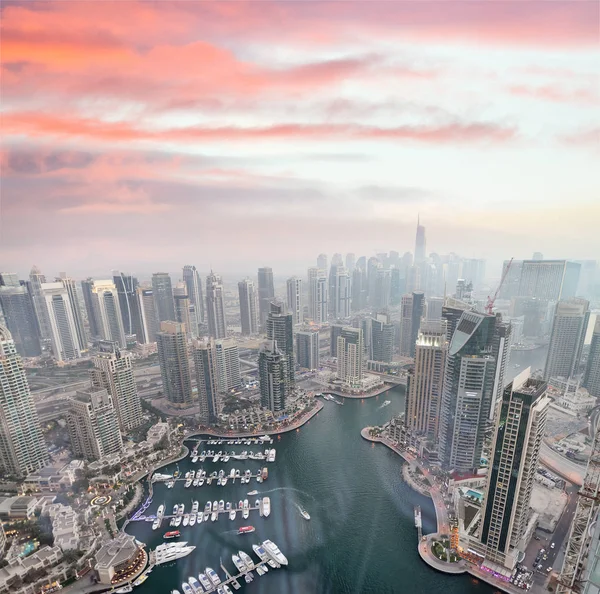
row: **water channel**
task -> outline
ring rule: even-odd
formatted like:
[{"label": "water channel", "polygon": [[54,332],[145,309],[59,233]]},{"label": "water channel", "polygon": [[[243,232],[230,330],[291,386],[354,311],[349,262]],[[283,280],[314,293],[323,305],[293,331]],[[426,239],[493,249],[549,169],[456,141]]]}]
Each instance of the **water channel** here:
[{"label": "water channel", "polygon": [[[410,489],[401,478],[402,459],[382,445],[369,443],[361,438],[360,431],[364,426],[383,423],[404,409],[404,387],[397,387],[373,399],[347,400],[343,406],[328,402],[320,413],[298,431],[280,435],[273,444],[277,451],[276,463],[267,464],[270,478],[264,483],[215,485],[185,489],[181,481],[171,490],[160,484],[155,486],[153,503],[147,512],[153,514],[163,501],[169,514],[175,503],[184,503],[189,512],[192,499],[198,499],[201,510],[207,501],[222,500],[236,502],[247,497],[246,492],[256,489],[260,495],[247,498],[251,501],[266,494],[270,495],[272,512],[269,518],[261,518],[255,510],[245,522],[240,516],[233,522],[224,514],[216,521],[179,529],[184,540],[197,547],[193,553],[169,567],[156,566],[146,582],[135,590],[136,594],[168,593],[176,588],[181,592],[181,582],[210,566],[222,575],[219,565],[221,559],[230,572],[234,572],[231,555],[241,549],[253,556],[252,544],[271,538],[289,559],[288,567],[272,571],[248,584],[243,583],[240,592],[251,594],[340,594],[349,593],[372,594],[392,593],[429,594],[491,594],[495,589],[468,576],[447,576],[432,570],[421,561],[416,550],[417,538],[413,513],[414,504],[422,507],[425,534],[435,529],[435,517],[432,502]],[[258,461],[200,462],[194,465],[187,458],[179,463],[181,473],[202,467],[209,473],[215,470],[250,469],[253,473],[265,464]],[[133,522],[126,529],[151,548],[162,542],[162,534],[169,529],[165,520],[162,529],[152,532],[150,522]],[[239,451],[262,448],[238,445],[207,447]],[[237,527],[251,524],[257,528],[253,534],[237,535]],[[311,521],[304,520],[299,513],[300,505],[310,513]],[[165,472],[176,470],[173,464]],[[385,400],[392,402],[382,407]]]}]

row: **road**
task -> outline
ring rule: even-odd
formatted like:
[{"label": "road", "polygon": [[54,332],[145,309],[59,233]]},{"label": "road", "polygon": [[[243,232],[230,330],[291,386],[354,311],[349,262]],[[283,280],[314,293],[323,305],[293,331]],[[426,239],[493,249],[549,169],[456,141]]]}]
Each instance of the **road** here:
[{"label": "road", "polygon": [[551,449],[546,443],[542,443],[540,454],[540,460],[543,465],[548,467],[553,472],[572,483],[581,486],[583,482],[583,478],[585,474],[585,467],[563,456],[559,453]]},{"label": "road", "polygon": [[[535,557],[541,548],[545,548],[548,556],[546,560],[541,561],[542,570],[534,574],[534,581],[540,585],[544,584],[548,575],[547,568],[552,567],[555,572],[561,572],[564,555],[564,549],[567,543],[574,514],[577,505],[578,495],[577,496],[578,488],[574,486],[569,486],[566,490],[568,497],[567,504],[553,534],[549,534],[541,530],[537,530],[535,533],[539,540],[532,539],[526,553],[524,565],[533,570]],[[555,544],[555,549],[550,548],[553,541]]]}]

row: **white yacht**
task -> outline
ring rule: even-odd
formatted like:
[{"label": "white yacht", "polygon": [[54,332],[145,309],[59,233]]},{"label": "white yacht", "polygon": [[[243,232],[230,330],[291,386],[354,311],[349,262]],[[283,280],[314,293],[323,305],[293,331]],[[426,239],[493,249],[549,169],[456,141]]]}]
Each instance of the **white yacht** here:
[{"label": "white yacht", "polygon": [[158,509],[157,512],[157,518],[162,518],[164,515],[165,509],[165,505],[163,504],[161,504]]},{"label": "white yacht", "polygon": [[152,528],[152,530],[155,530],[159,528],[161,524],[161,518],[159,517],[153,521]]},{"label": "white yacht", "polygon": [[240,573],[244,573],[246,571],[246,567],[245,564],[238,555],[232,554],[232,560],[234,564]]},{"label": "white yacht", "polygon": [[250,570],[254,567],[254,562],[250,556],[248,555],[243,551],[238,551],[239,556],[244,563],[247,569]]},{"label": "white yacht", "polygon": [[208,578],[205,573],[200,573],[198,577],[201,583],[205,590],[209,591],[213,589],[213,586],[211,582]]},{"label": "white yacht", "polygon": [[224,500],[220,500],[218,506],[218,508],[219,512],[223,512],[225,509],[225,504]]},{"label": "white yacht", "polygon": [[269,451],[269,453],[267,459],[268,462],[275,462],[276,455],[276,451],[274,448]]},{"label": "white yacht", "polygon": [[263,517],[268,517],[270,514],[270,499],[268,496],[262,498]]},{"label": "white yacht", "polygon": [[189,514],[185,514],[183,517],[183,519],[182,523],[184,527],[189,525],[190,517],[190,515]]},{"label": "white yacht", "polygon": [[158,545],[154,551],[155,555],[155,563],[158,565],[171,562],[188,555],[197,547],[189,545],[185,542],[180,543],[165,543]]},{"label": "white yacht", "polygon": [[233,521],[236,517],[236,511],[235,509],[231,509],[229,512],[229,519]]},{"label": "white yacht", "polygon": [[212,568],[208,567],[206,569],[206,574],[215,587],[219,585],[220,585],[221,581],[220,577],[218,575]]},{"label": "white yacht", "polygon": [[192,503],[192,510],[191,508],[192,513],[197,513],[199,509],[199,502],[196,500],[195,499]]},{"label": "white yacht", "polygon": [[197,594],[203,593],[203,589],[200,584],[198,580],[193,576],[191,576],[188,580],[189,585],[192,587],[193,591]]},{"label": "white yacht", "polygon": [[243,519],[247,519],[249,516],[249,503],[247,499],[245,499],[243,503]]},{"label": "white yacht", "polygon": [[270,540],[266,540],[261,544],[270,557],[274,559],[277,562],[282,565],[288,565],[288,560],[282,553],[274,542]]},{"label": "white yacht", "polygon": [[189,519],[189,526],[193,526],[196,524],[197,518],[197,514],[195,513],[191,513]]}]

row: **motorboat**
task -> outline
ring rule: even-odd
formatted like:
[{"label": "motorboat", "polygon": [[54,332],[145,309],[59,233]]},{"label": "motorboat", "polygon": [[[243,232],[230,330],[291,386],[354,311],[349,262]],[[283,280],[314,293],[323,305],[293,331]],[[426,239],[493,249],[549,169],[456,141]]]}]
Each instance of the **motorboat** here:
[{"label": "motorboat", "polygon": [[196,500],[194,500],[192,504],[192,510],[191,508],[192,513],[197,513],[199,509],[199,502]]},{"label": "motorboat", "polygon": [[247,499],[245,499],[243,503],[243,519],[247,519],[249,516],[249,503]]},{"label": "motorboat", "polygon": [[238,555],[234,554],[232,554],[232,560],[234,564],[240,573],[244,573],[246,570],[246,568],[245,564]]},{"label": "motorboat", "polygon": [[187,542],[180,542],[178,543],[164,543],[156,547],[154,551],[155,557],[155,564],[158,565],[171,562],[190,554],[196,547],[191,545],[187,545]]},{"label": "motorboat", "polygon": [[223,512],[225,509],[225,504],[224,500],[220,500],[218,506],[218,508],[219,512]]},{"label": "motorboat", "polygon": [[282,553],[274,542],[270,540],[265,540],[262,544],[263,547],[271,558],[272,558],[278,563],[282,565],[288,565],[288,560]]},{"label": "motorboat", "polygon": [[260,499],[256,499],[255,503],[255,507],[260,510]]},{"label": "motorboat", "polygon": [[195,478],[192,483],[192,485],[194,488],[198,486],[199,482],[199,479],[197,478]]},{"label": "motorboat", "polygon": [[190,515],[189,514],[185,514],[183,517],[183,519],[182,523],[184,527],[189,525],[190,517]]},{"label": "motorboat", "polygon": [[300,512],[302,516],[305,520],[310,520],[311,518],[308,512],[305,510],[301,508],[300,511]]},{"label": "motorboat", "polygon": [[231,502],[227,502],[225,507],[226,511],[229,511],[230,510],[232,506]]},{"label": "motorboat", "polygon": [[247,495],[252,496],[259,494],[257,490],[254,490],[249,492],[248,491]]},{"label": "motorboat", "polygon": [[215,499],[212,504],[212,511],[218,511],[219,504]]},{"label": "motorboat", "polygon": [[178,515],[182,515],[184,514],[185,506],[184,504],[180,504],[178,508]]},{"label": "motorboat", "polygon": [[159,528],[161,524],[161,518],[156,518],[153,522],[152,526],[152,530],[155,530]]},{"label": "motorboat", "polygon": [[229,512],[229,519],[233,521],[236,517],[236,511],[235,509],[231,509]]},{"label": "motorboat", "polygon": [[194,591],[191,586],[187,582],[183,582],[182,585],[183,594],[194,594]]},{"label": "motorboat", "polygon": [[191,513],[189,519],[189,525],[190,527],[195,525],[197,520],[197,514],[195,513]]},{"label": "motorboat", "polygon": [[208,567],[206,569],[206,574],[215,587],[216,586],[220,585],[221,581],[220,577],[218,575],[212,568]]},{"label": "motorboat", "polygon": [[254,562],[250,556],[243,551],[239,551],[238,553],[240,558],[245,564],[248,570],[251,570],[254,566]]},{"label": "motorboat", "polygon": [[193,576],[191,576],[188,580],[189,585],[191,586],[194,592],[198,594],[202,593],[203,594],[203,589],[200,584],[198,580]]},{"label": "motorboat", "polygon": [[198,575],[200,582],[204,588],[208,591],[213,589],[213,585],[206,575],[207,574],[201,573]]},{"label": "motorboat", "polygon": [[115,592],[118,594],[127,594],[133,591],[133,588],[129,583],[121,588],[117,589]]},{"label": "motorboat", "polygon": [[263,516],[265,517],[269,517],[270,513],[270,498],[267,496],[262,498],[262,504]]},{"label": "motorboat", "polygon": [[162,518],[164,515],[165,509],[165,505],[163,504],[161,504],[158,509],[157,512],[157,518]]},{"label": "motorboat", "polygon": [[164,534],[163,538],[166,539],[170,539],[177,538],[180,536],[180,532],[176,530],[177,531],[169,531]]},{"label": "motorboat", "polygon": [[252,533],[255,531],[255,527],[253,526],[243,526],[238,529],[238,534],[245,534]]},{"label": "motorboat", "polygon": [[275,449],[271,449],[267,458],[267,461],[270,462],[275,462],[276,455],[276,451]]},{"label": "motorboat", "polygon": [[218,519],[218,511],[213,511],[211,515],[211,521],[214,522]]}]

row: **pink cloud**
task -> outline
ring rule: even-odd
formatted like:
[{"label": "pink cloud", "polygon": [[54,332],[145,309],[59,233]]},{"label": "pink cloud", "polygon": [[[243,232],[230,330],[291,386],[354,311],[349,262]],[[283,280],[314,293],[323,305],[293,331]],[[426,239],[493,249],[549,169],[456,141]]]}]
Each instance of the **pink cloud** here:
[{"label": "pink cloud", "polygon": [[600,97],[597,91],[591,87],[585,88],[566,88],[565,86],[551,85],[540,86],[536,87],[527,85],[514,85],[509,88],[509,92],[515,95],[559,103],[577,103],[594,105],[598,105],[600,101]]}]

